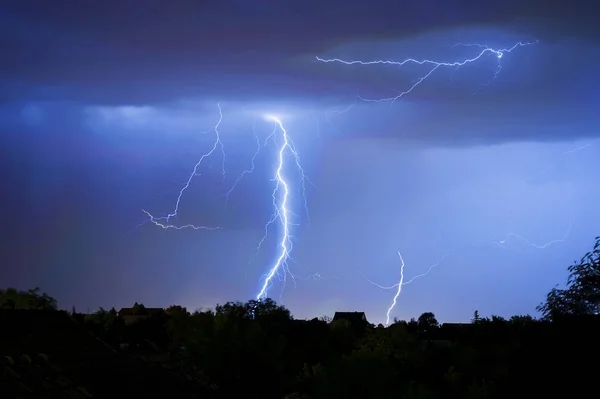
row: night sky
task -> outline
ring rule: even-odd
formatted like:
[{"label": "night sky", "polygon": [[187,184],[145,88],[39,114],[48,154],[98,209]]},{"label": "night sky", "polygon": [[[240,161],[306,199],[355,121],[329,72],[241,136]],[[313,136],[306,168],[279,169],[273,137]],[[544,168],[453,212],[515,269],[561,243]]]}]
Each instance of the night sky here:
[{"label": "night sky", "polygon": [[[567,279],[567,267],[591,248],[600,224],[600,38],[594,1],[510,0],[506,1],[422,0],[417,2],[381,1],[157,1],[38,1],[4,1],[0,7],[0,151],[3,212],[0,279],[1,287],[42,288],[67,309],[74,305],[81,311],[133,305],[134,300],[156,308],[179,303],[191,309],[212,307],[217,303],[254,298],[276,257],[282,229],[276,220],[257,254],[256,247],[273,212],[272,193],[282,132],[263,115],[277,115],[295,144],[306,177],[306,213],[298,170],[287,152],[283,172],[288,183],[293,249],[288,274],[276,279],[268,294],[302,319],[351,310],[365,311],[370,322],[383,322],[396,290],[373,285],[392,286],[400,280],[399,250],[405,261],[404,282],[433,269],[404,287],[391,317],[409,318],[432,310],[440,321],[465,321],[478,309],[482,315],[533,314],[549,289]],[[478,43],[501,50],[519,42],[533,43],[497,57],[492,52],[463,67],[441,67],[408,94],[393,102],[362,102],[394,96],[410,88],[432,65],[349,65],[319,62],[316,57],[371,61],[413,58],[452,62],[477,56],[482,47],[453,45]],[[178,195],[201,156],[213,147],[220,105],[223,117],[218,129],[223,146],[201,164],[170,223],[218,226],[219,230],[163,229],[150,222],[143,209],[158,217],[173,212]],[[260,152],[229,198],[225,195],[252,162],[259,138]]]}]

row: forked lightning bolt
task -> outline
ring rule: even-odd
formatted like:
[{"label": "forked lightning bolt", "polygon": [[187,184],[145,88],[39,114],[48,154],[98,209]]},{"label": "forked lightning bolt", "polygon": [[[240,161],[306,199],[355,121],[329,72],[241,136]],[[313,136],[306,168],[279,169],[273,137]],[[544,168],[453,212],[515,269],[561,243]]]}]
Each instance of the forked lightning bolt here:
[{"label": "forked lightning bolt", "polygon": [[224,157],[225,159],[224,147],[220,137],[219,127],[223,119],[223,114],[220,104],[217,103],[219,118],[213,129],[215,134],[215,140],[211,149],[206,153],[201,156],[195,165],[192,172],[189,176],[187,181],[179,192],[173,211],[165,216],[161,217],[156,217],[147,211],[146,210],[142,210],[149,218],[150,222],[164,229],[175,229],[179,230],[183,229],[206,230],[214,230],[220,227],[214,227],[190,224],[180,225],[171,224],[171,219],[178,216],[179,209],[182,198],[185,192],[190,186],[193,179],[198,173],[198,169],[206,159],[211,157],[218,148],[220,148],[223,157],[221,165],[222,167],[221,171],[224,178],[225,176],[225,168]]},{"label": "forked lightning bolt", "polygon": [[[295,146],[281,120],[273,116],[266,116],[267,121],[275,123],[274,129],[267,137],[264,142],[265,147],[271,139],[278,146],[277,159],[277,165],[274,173],[275,187],[272,193],[274,212],[265,226],[265,234],[256,247],[258,251],[266,238],[270,227],[274,223],[279,221],[282,231],[278,246],[277,259],[265,276],[256,299],[261,300],[267,297],[268,290],[273,283],[273,279],[277,276],[285,280],[288,274],[295,280],[296,276],[289,271],[288,264],[292,259],[290,255],[293,248],[291,230],[294,223],[292,219],[295,215],[292,211],[290,202],[292,194],[292,189],[285,175],[286,159],[291,156],[301,179],[300,190],[301,188],[305,210],[308,218],[308,205],[305,193],[307,178],[301,165],[299,156]],[[219,149],[222,154],[221,173],[225,179],[224,149],[219,130],[223,117],[221,106],[217,104],[219,118],[213,129],[215,138],[211,149],[199,158],[186,182],[179,192],[173,211],[165,216],[157,217],[147,211],[143,210],[153,224],[164,229],[202,229],[211,230],[216,229],[220,227],[200,226],[192,224],[178,225],[174,224],[170,221],[178,216],[181,202],[185,192],[190,186],[199,169],[204,161],[209,158]],[[255,168],[255,162],[262,146],[253,124],[253,130],[256,142],[256,148],[251,161],[251,167],[243,172],[235,181],[231,188],[225,194],[226,202],[242,179],[253,172]],[[277,137],[277,132],[281,132],[281,142],[279,145]]]},{"label": "forked lightning bolt", "polygon": [[[409,58],[402,61],[384,60],[374,60],[370,61],[354,60],[345,60],[337,58],[326,59],[317,56],[316,59],[321,62],[328,63],[338,63],[346,65],[359,65],[363,66],[382,65],[388,65],[401,67],[410,63],[414,64],[431,66],[431,69],[418,79],[407,89],[398,93],[396,96],[377,99],[367,99],[359,96],[360,100],[371,102],[384,102],[388,101],[393,102],[410,93],[418,86],[427,79],[438,69],[442,67],[460,67],[477,61],[486,55],[492,55],[496,57],[499,63],[504,54],[510,53],[517,48],[537,43],[537,42],[519,42],[509,48],[495,49],[485,45],[475,44],[464,44],[460,43],[454,46],[479,47],[481,50],[476,56],[459,61],[449,62],[444,62],[426,59],[421,60]],[[490,81],[496,78],[500,70],[500,64],[494,76]]]},{"label": "forked lightning bolt", "polygon": [[[262,244],[267,236],[269,227],[275,222],[279,221],[282,230],[280,239],[278,245],[278,255],[273,265],[264,277],[263,284],[256,297],[259,300],[266,299],[274,278],[279,275],[285,280],[288,274],[294,278],[294,275],[288,270],[288,262],[292,260],[291,253],[293,246],[291,228],[294,223],[291,219],[294,215],[290,208],[291,187],[285,175],[286,156],[291,156],[300,175],[301,179],[301,187],[304,200],[304,206],[308,215],[308,210],[305,192],[305,184],[307,178],[301,165],[298,153],[281,120],[274,116],[267,116],[266,119],[276,123],[276,128],[281,134],[281,143],[278,151],[277,160],[277,165],[274,178],[275,182],[275,187],[272,193],[274,212],[272,216],[265,226],[265,234],[258,244],[257,251]],[[273,136],[274,141],[275,130],[269,137]]]}]

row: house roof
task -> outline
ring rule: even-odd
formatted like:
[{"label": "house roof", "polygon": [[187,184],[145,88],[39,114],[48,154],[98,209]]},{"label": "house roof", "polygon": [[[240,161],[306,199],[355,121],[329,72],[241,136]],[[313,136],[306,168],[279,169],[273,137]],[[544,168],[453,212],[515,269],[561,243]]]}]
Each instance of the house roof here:
[{"label": "house roof", "polygon": [[333,319],[334,321],[337,320],[343,319],[347,320],[351,322],[365,322],[367,321],[366,317],[365,312],[335,312]]}]

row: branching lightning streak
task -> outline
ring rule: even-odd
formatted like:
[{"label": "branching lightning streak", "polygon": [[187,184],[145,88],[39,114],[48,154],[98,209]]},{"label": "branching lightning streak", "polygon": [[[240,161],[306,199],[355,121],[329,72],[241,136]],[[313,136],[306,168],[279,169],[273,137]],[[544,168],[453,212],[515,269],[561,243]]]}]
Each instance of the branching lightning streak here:
[{"label": "branching lightning streak", "polygon": [[255,120],[252,129],[256,142],[256,149],[252,157],[251,162],[251,167],[243,171],[242,173],[236,180],[230,189],[225,195],[226,199],[226,203],[228,201],[231,194],[246,175],[248,175],[254,172],[256,159],[260,152],[261,146],[260,140],[257,134],[255,129],[256,125],[256,121]]},{"label": "branching lightning streak", "polygon": [[199,225],[189,224],[181,225],[177,225],[171,224],[167,222],[161,222],[161,220],[167,220],[167,217],[163,217],[157,218],[153,216],[146,210],[142,209],[142,211],[149,217],[149,221],[155,225],[164,229],[169,229],[182,230],[186,229],[201,230],[216,230],[220,227],[214,227]]},{"label": "branching lightning streak", "polygon": [[[278,245],[279,249],[279,254],[274,264],[264,278],[262,286],[256,297],[259,301],[267,298],[268,291],[272,284],[275,276],[280,275],[282,270],[284,282],[288,273],[294,279],[294,275],[288,270],[288,262],[293,260],[291,254],[293,247],[291,232],[292,221],[289,219],[294,213],[289,209],[290,185],[284,176],[285,158],[286,154],[291,155],[294,159],[295,165],[301,176],[305,210],[308,215],[308,208],[304,189],[307,178],[301,165],[298,153],[286,129],[280,119],[269,115],[268,120],[275,122],[276,126],[281,133],[282,141],[278,151],[277,162],[277,166],[275,174],[275,187],[272,193],[274,212],[270,219],[265,226],[265,234],[258,244],[257,252],[267,236],[270,225],[279,220],[283,231]],[[274,136],[274,131],[269,137]],[[278,194],[280,198],[278,202]]]},{"label": "branching lightning streak", "polygon": [[[477,90],[472,94],[474,95],[493,82],[497,78],[500,73],[502,69],[502,65],[501,65],[500,61],[504,53],[498,53],[497,55],[498,61],[495,73],[485,84],[481,84]],[[467,47],[477,47],[483,50],[489,48],[489,46],[476,43],[458,43],[451,47],[460,47],[458,46]],[[531,44],[530,42],[526,44]]]},{"label": "branching lightning streak", "polygon": [[220,147],[223,156],[221,166],[221,171],[224,179],[225,175],[225,156],[224,147],[220,137],[219,127],[223,119],[223,115],[221,107],[219,103],[216,104],[219,112],[219,118],[213,129],[215,133],[215,140],[211,149],[206,153],[201,156],[195,165],[192,172],[189,176],[187,181],[179,192],[173,212],[163,217],[156,217],[145,210],[141,210],[150,218],[149,220],[155,225],[164,229],[175,229],[180,230],[184,229],[205,230],[214,230],[220,227],[198,226],[193,224],[179,225],[170,224],[170,220],[178,215],[180,204],[184,193],[189,187],[193,179],[198,173],[198,169],[206,158],[210,158],[219,147]]},{"label": "branching lightning streak", "polygon": [[[409,58],[402,61],[384,60],[363,61],[359,60],[344,60],[336,58],[325,59],[317,56],[316,59],[321,62],[328,63],[340,63],[346,65],[359,65],[363,66],[378,65],[384,65],[403,66],[409,63],[421,65],[431,65],[432,67],[426,74],[420,77],[406,90],[398,93],[396,96],[378,99],[368,99],[358,96],[361,100],[369,102],[394,102],[412,91],[435,72],[439,67],[461,67],[479,60],[484,56],[488,54],[495,55],[499,61],[505,54],[513,52],[516,48],[538,43],[537,42],[519,42],[509,48],[495,49],[484,45],[474,44],[464,44],[460,43],[456,45],[469,46],[476,46],[482,49],[475,57],[453,62],[443,62],[426,59],[422,60],[418,60],[413,58]],[[498,74],[501,70],[498,69],[492,81]]]}]

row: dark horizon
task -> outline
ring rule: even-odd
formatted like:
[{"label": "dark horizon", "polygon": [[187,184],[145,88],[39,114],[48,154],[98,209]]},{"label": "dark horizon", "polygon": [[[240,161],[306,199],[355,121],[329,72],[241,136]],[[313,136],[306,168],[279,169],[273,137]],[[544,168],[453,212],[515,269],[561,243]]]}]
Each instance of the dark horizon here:
[{"label": "dark horizon", "polygon": [[[566,8],[562,2],[537,0],[486,2],[426,0],[408,6],[385,0],[374,3],[308,0],[298,4],[176,1],[171,3],[123,1],[85,2],[24,0],[0,6],[0,124],[4,145],[0,146],[1,178],[5,219],[2,226],[0,282],[22,290],[39,286],[67,309],[121,308],[137,302],[152,307],[178,304],[193,309],[257,297],[279,255],[283,228],[277,219],[257,250],[272,214],[278,150],[284,141],[282,126],[295,146],[305,175],[306,203],[301,195],[303,181],[290,147],[281,173],[289,184],[290,260],[274,277],[267,294],[299,318],[318,317],[345,309],[365,311],[371,323],[384,323],[401,277],[404,285],[389,318],[407,319],[432,310],[440,321],[467,321],[476,308],[484,315],[532,314],[553,286],[566,283],[567,267],[589,250],[600,225],[600,115],[600,43],[594,1],[580,0]],[[409,93],[393,102],[368,102],[407,91],[433,68],[431,63],[351,65],[317,59],[461,62],[489,49],[509,49],[519,42],[530,44],[499,53],[491,51],[463,66],[441,67]],[[197,170],[170,225],[204,224],[217,230],[159,228],[145,212],[160,218],[174,212],[178,197],[201,157],[213,148],[216,124],[222,144]],[[227,198],[227,194],[242,174],[243,178]]]}]

